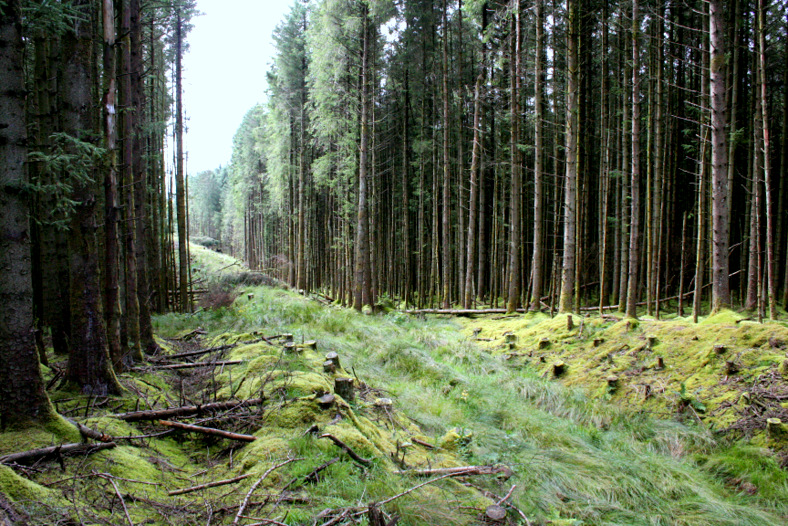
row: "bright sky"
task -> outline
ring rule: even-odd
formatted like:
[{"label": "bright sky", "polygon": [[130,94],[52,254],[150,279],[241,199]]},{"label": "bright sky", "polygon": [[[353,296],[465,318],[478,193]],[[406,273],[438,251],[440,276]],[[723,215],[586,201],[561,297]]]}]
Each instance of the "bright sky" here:
[{"label": "bright sky", "polygon": [[188,152],[187,171],[191,174],[229,164],[232,150],[232,139],[246,112],[257,103],[264,101],[266,86],[265,77],[274,56],[272,33],[292,4],[292,0],[197,0],[197,9],[203,14],[193,19],[193,28],[187,37],[190,48],[184,59],[184,108],[188,133],[184,144]]}]

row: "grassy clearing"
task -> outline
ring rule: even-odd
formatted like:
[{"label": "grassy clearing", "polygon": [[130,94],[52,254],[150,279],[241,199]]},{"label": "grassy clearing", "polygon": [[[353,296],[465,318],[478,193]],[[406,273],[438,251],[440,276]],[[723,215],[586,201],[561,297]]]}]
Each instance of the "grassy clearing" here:
[{"label": "grassy clearing", "polygon": [[[504,463],[515,468],[515,502],[535,522],[567,518],[589,524],[781,524],[788,512],[778,495],[787,496],[785,474],[766,450],[747,446],[722,447],[709,429],[695,423],[656,419],[637,403],[626,403],[628,387],[588,397],[589,378],[604,378],[611,369],[588,372],[585,382],[570,374],[594,360],[593,356],[578,366],[580,353],[545,351],[546,363],[502,360],[503,334],[518,324],[518,342],[530,337],[536,346],[545,333],[554,341],[566,342],[578,332],[566,330],[566,319],[549,320],[542,316],[483,321],[417,320],[398,314],[366,317],[344,309],[322,307],[288,291],[254,288],[254,299],[239,298],[232,309],[197,314],[198,323],[221,341],[241,332],[294,333],[296,341],[316,340],[321,353],[303,355],[303,361],[314,368],[325,349],[339,352],[346,370],[355,372],[362,381],[383,390],[430,441],[438,444],[453,431],[464,440],[445,440],[446,450],[456,454],[458,462],[486,464]],[[370,429],[358,424],[354,444],[366,454],[384,455],[393,449],[390,441],[376,441]],[[544,374],[558,356],[570,364],[565,387]],[[623,321],[604,333],[607,345],[625,345],[630,333]],[[436,461],[417,448],[405,454],[405,462],[415,466]],[[184,329],[181,317],[162,318],[159,331],[175,333]],[[675,327],[660,328],[641,321],[639,331],[656,330],[660,344]],[[481,325],[483,334],[499,334],[495,342],[475,342],[469,335]],[[456,513],[462,505],[445,503],[441,509],[457,508],[446,523],[461,523],[468,518]],[[591,341],[605,330],[588,319],[585,331]],[[681,377],[676,363],[670,374],[697,392],[691,376]],[[700,352],[720,330],[709,328],[708,341],[695,342]],[[507,483],[487,483],[490,490],[505,493]],[[413,431],[394,430],[390,436],[407,440]],[[241,358],[248,351],[238,347],[230,357]],[[389,495],[402,484],[384,483]],[[748,456],[741,459],[736,450],[747,447]],[[380,498],[373,486],[367,489],[370,497]],[[675,398],[667,393],[664,398],[674,403],[679,397],[677,388]],[[667,416],[667,403],[663,403],[658,413]],[[666,362],[679,359],[664,351]],[[610,351],[603,345],[596,354]],[[697,365],[689,362],[687,372]],[[352,491],[343,497],[352,500]]]},{"label": "grassy clearing", "polygon": [[[694,328],[683,319],[665,323],[589,320],[568,330],[565,317],[534,315],[482,320],[418,319],[401,314],[367,316],[336,307],[325,307],[284,289],[244,286],[231,305],[184,315],[168,314],[155,319],[160,338],[178,338],[200,327],[208,333],[193,348],[239,343],[220,357],[244,363],[201,373],[134,372],[120,376],[129,393],[124,397],[93,401],[76,393],[53,392],[61,412],[116,437],[161,432],[155,424],[127,424],[106,413],[262,395],[268,399],[263,410],[252,409],[204,424],[256,435],[255,442],[244,444],[187,433],[119,442],[119,447],[78,460],[65,460],[65,474],[55,467],[17,472],[0,466],[0,489],[38,524],[54,524],[65,517],[88,524],[124,523],[113,480],[136,524],[230,524],[250,487],[268,468],[289,457],[303,458],[271,473],[259,486],[246,515],[268,517],[290,525],[313,524],[321,510],[354,508],[404,492],[425,479],[393,474],[394,469],[504,464],[515,472],[509,480],[489,476],[442,480],[385,504],[385,512],[399,514],[401,525],[476,524],[485,507],[516,485],[511,501],[535,524],[752,525],[785,524],[788,519],[788,479],[779,464],[783,438],[747,429],[736,431],[737,442],[716,431],[734,422],[716,384],[736,385],[756,399],[765,377],[772,378],[782,365],[774,344],[783,337],[784,325],[743,325],[732,312]],[[22,435],[0,434],[0,453],[76,440],[73,428],[64,424]],[[337,400],[331,408],[322,407],[316,398],[332,390],[335,375],[355,376],[358,390],[354,401]],[[741,362],[740,383],[720,381],[719,352],[707,353],[720,338]],[[340,439],[372,464],[368,468],[352,461],[329,440],[304,431],[314,426]],[[168,491],[244,474],[251,475],[240,483],[170,497]],[[324,354],[337,351],[342,365],[336,374],[323,373]],[[291,333],[296,345],[285,350],[279,341],[259,338]],[[665,387],[647,399],[637,389],[645,382]],[[317,481],[305,482],[304,477],[336,457],[341,459],[322,471]],[[565,375],[554,380],[551,367],[557,359],[567,363]],[[688,401],[682,404],[681,383],[684,394],[707,408],[702,414]],[[614,391],[605,380],[613,373],[622,379]],[[662,355],[665,369],[643,367]],[[186,344],[170,340],[167,355]],[[504,340],[506,331],[515,334],[514,349]],[[517,524],[519,515],[510,510],[510,524]],[[539,348],[546,336],[550,346]]]}]

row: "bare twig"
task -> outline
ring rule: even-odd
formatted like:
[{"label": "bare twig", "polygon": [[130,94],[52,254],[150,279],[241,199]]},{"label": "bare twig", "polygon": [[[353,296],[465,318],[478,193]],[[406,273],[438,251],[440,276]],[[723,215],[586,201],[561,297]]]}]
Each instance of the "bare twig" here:
[{"label": "bare twig", "polygon": [[295,461],[303,460],[303,458],[290,458],[282,462],[273,466],[266,471],[251,487],[241,504],[234,520],[232,524],[233,526],[237,525],[243,514],[250,498],[259,485],[268,475],[276,469]]},{"label": "bare twig", "polygon": [[249,442],[256,440],[256,436],[236,433],[213,428],[187,424],[175,421],[163,420],[158,420],[159,425],[190,431],[196,432],[208,435],[217,436],[234,440]]},{"label": "bare twig", "polygon": [[469,466],[446,468],[440,468],[417,470],[407,470],[395,471],[394,474],[417,476],[429,476],[445,474],[449,476],[472,475],[482,475],[503,474],[507,479],[511,477],[512,473],[511,469],[506,466],[501,465],[499,466]]},{"label": "bare twig", "polygon": [[34,462],[46,458],[58,458],[62,455],[71,455],[84,453],[88,454],[105,449],[113,448],[117,445],[113,442],[94,444],[74,443],[48,447],[10,454],[0,457],[0,463],[4,464],[17,463]]},{"label": "bare twig", "polygon": [[229,479],[214,481],[208,483],[168,492],[168,495],[173,496],[180,495],[214,487],[231,484],[238,482],[252,476],[252,473],[250,473]]},{"label": "bare twig", "polygon": [[105,474],[100,474],[99,476],[109,481],[112,485],[118,498],[120,501],[124,511],[125,516],[128,522],[129,526],[134,526],[134,524],[130,517],[129,513],[122,495],[119,490],[115,482],[113,477],[104,475]]},{"label": "bare twig", "polygon": [[264,397],[239,401],[231,400],[231,401],[211,403],[207,404],[155,410],[147,410],[111,415],[115,418],[130,422],[146,420],[156,420],[178,416],[191,416],[206,413],[217,412],[236,409],[244,407],[262,405],[265,401]]},{"label": "bare twig", "polygon": [[336,445],[345,451],[352,459],[361,464],[365,466],[371,466],[372,462],[371,460],[365,459],[360,456],[356,453],[346,444],[336,437],[328,433],[324,433],[317,438],[321,439],[324,438],[328,438],[333,441]]}]

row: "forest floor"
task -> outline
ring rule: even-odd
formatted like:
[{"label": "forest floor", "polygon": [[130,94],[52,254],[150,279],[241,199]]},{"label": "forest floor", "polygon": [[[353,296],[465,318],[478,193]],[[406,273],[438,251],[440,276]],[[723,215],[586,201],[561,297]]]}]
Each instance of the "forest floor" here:
[{"label": "forest floor", "polygon": [[[230,258],[195,247],[195,275],[209,289],[208,307],[190,315],[168,314],[154,320],[163,352],[118,377],[127,391],[120,397],[91,397],[59,388],[57,378],[65,359],[52,356],[52,368],[44,368],[53,402],[64,419],[46,428],[0,433],[0,519],[17,517],[17,524],[206,525],[481,524],[564,525],[621,524],[666,525],[780,525],[788,523],[788,429],[772,417],[788,423],[788,386],[784,378],[788,328],[784,322],[756,323],[729,311],[695,324],[685,318],[626,320],[612,316],[583,318],[537,314],[467,318],[411,316],[398,312],[368,316],[304,297],[244,269]],[[10,462],[2,455],[84,440],[72,422],[101,432],[111,446],[68,456],[60,451],[35,462]],[[180,423],[209,428],[225,434],[180,428]],[[336,353],[337,369],[326,363],[328,353]],[[352,382],[353,395],[335,392]],[[171,414],[149,412],[180,407]]]}]

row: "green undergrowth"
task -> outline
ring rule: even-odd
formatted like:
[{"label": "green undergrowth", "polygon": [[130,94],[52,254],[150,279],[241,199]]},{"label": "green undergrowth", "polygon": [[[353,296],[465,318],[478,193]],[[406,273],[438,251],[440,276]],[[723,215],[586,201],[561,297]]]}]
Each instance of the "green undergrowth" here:
[{"label": "green undergrowth", "polygon": [[[299,459],[271,472],[256,488],[246,515],[292,525],[322,524],[335,515],[315,520],[323,510],[361,507],[405,493],[382,507],[387,513],[399,515],[401,525],[476,525],[485,508],[514,487],[510,500],[533,524],[754,525],[785,524],[788,519],[788,480],[781,466],[781,435],[735,425],[745,419],[739,411],[743,391],[769,408],[769,393],[779,393],[785,325],[753,324],[728,311],[695,327],[685,319],[664,322],[587,318],[568,329],[566,316],[529,315],[498,319],[419,319],[399,313],[366,316],[347,309],[322,306],[298,294],[278,288],[244,286],[232,305],[186,315],[168,314],[155,319],[156,332],[166,345],[161,358],[186,349],[232,346],[202,358],[242,362],[198,373],[143,370],[120,374],[124,396],[93,400],[72,392],[51,391],[61,413],[115,437],[146,435],[146,439],[118,440],[116,448],[64,461],[65,473],[55,464],[45,469],[0,469],[0,490],[32,518],[30,524],[55,524],[54,518],[86,524],[124,524],[121,494],[133,524],[231,524],[241,501],[266,470],[289,458]],[[254,442],[244,443],[185,432],[157,436],[164,428],[154,423],[127,423],[111,416],[124,411],[234,399],[265,397],[265,405],[199,424],[255,435]],[[78,440],[78,434],[63,420],[54,427],[32,431],[28,440],[21,434],[0,433],[0,454]],[[441,480],[407,492],[427,479],[394,473],[402,469],[427,469],[467,465],[507,466],[514,474]],[[354,377],[356,397],[327,404],[320,397],[333,391],[336,377]],[[248,474],[238,483],[172,496],[169,491]],[[367,462],[355,462],[322,433],[339,439]],[[325,354],[337,352],[341,364],[337,372],[324,372]],[[741,362],[738,374],[724,376],[719,370],[730,357]],[[513,509],[509,511],[510,524],[527,524]],[[308,481],[304,478],[335,458],[339,459]],[[560,359],[566,371],[555,379],[553,366]],[[649,366],[661,355],[665,369]],[[614,389],[606,379],[619,376]],[[198,326],[206,334],[192,335]],[[726,344],[722,353],[712,346]]]},{"label": "green undergrowth", "polygon": [[[249,361],[220,375],[224,391],[252,397],[268,381],[275,392],[279,381],[287,384],[276,413],[259,433],[264,440],[249,447],[242,461],[246,468],[263,458],[297,454],[313,440],[320,449],[314,465],[337,453],[329,441],[301,437],[303,429],[314,423],[322,428],[336,416],[316,409],[313,399],[332,386],[320,369],[326,351],[339,352],[345,373],[380,392],[337,409],[343,420],[324,428],[364,454],[378,460],[367,481],[319,484],[309,490],[312,496],[329,489],[333,498],[321,506],[346,505],[363,493],[369,500],[383,498],[416,481],[390,476],[393,455],[410,467],[467,464],[506,464],[516,472],[512,480],[479,480],[488,490],[502,495],[515,483],[514,502],[536,524],[572,519],[580,524],[782,524],[788,515],[786,478],[770,448],[728,443],[694,418],[674,419],[683,382],[685,397],[700,397],[711,415],[716,406],[698,391],[702,377],[692,371],[700,364],[687,361],[666,341],[681,321],[663,327],[645,320],[639,322],[583,320],[584,341],[595,351],[580,366],[580,350],[567,343],[577,338],[580,320],[568,331],[565,317],[523,316],[513,319],[457,322],[437,319],[417,320],[398,313],[367,317],[346,309],[322,307],[296,294],[281,290],[257,288],[245,291],[231,308],[197,314],[191,321],[173,315],[159,319],[159,332],[175,334],[197,323],[208,331],[213,345],[256,338],[256,334],[292,333],[296,343],[315,340],[318,350],[304,349],[292,355],[260,342],[236,347],[226,357]],[[407,524],[471,524],[476,517],[460,511],[469,507],[457,487],[439,486],[391,503]],[[653,332],[661,351],[672,380],[664,382],[664,391],[646,400],[653,408],[626,397],[637,388],[628,384],[616,350],[644,345]],[[730,322],[760,345],[768,342],[767,331],[784,331],[784,326],[764,327],[722,319],[702,324],[693,357],[721,337]],[[741,363],[747,379],[771,371],[781,363],[775,351]],[[391,397],[400,424],[381,418],[371,400],[376,396]],[[619,372],[623,380],[618,390],[598,389],[589,378],[602,379]],[[557,358],[568,363],[566,376],[559,383],[546,373]],[[504,357],[504,353],[520,353],[548,337],[549,347],[531,356]],[[440,521],[418,518],[433,499],[439,499]],[[503,332],[517,334],[517,350],[503,349]],[[413,437],[444,446],[435,453],[413,443]],[[316,510],[307,507],[288,516],[305,520]],[[264,376],[269,366],[288,373],[274,379]],[[473,328],[481,328],[480,338],[494,335],[494,342],[474,341]],[[713,368],[720,358],[706,354],[697,360],[710,360],[701,367]],[[614,356],[595,369],[590,365],[612,351]],[[731,348],[736,335],[728,335],[726,341]],[[647,359],[634,354],[628,362]],[[606,340],[593,348],[595,337]],[[749,453],[742,458],[737,452],[743,448]],[[583,369],[583,379],[574,376]]]}]

